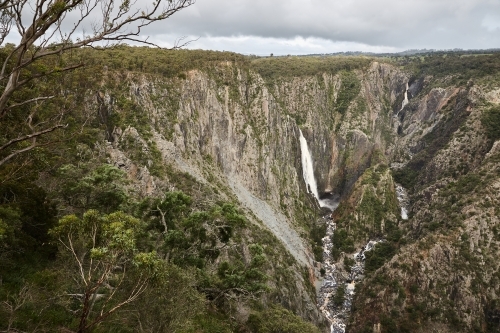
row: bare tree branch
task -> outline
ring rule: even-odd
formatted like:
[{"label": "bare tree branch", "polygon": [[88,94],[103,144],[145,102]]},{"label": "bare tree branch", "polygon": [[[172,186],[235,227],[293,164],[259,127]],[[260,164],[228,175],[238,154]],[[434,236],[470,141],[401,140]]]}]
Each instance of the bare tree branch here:
[{"label": "bare tree branch", "polygon": [[[16,150],[0,160],[0,166],[1,166],[10,160],[18,155],[34,149],[37,148],[47,146],[55,143],[56,142],[52,141],[42,144],[41,144],[34,142],[30,145],[29,146],[22,149]],[[55,126],[53,130],[48,132],[51,132],[59,128],[64,127],[66,126],[62,125],[60,126]],[[32,140],[36,140],[36,137],[32,139]],[[38,135],[40,136],[44,134],[46,134],[45,133]]]},{"label": "bare tree branch", "polygon": [[162,211],[159,206],[158,204],[156,207],[158,212],[159,212],[161,216],[161,220],[162,224],[164,227],[164,234],[166,234],[168,230],[168,229],[165,218],[166,212]]},{"label": "bare tree branch", "polygon": [[[45,97],[38,97],[26,100],[22,102],[15,104],[10,105],[7,109],[7,110],[24,105],[30,103],[39,102],[37,101],[42,101],[54,98],[56,96],[47,96]],[[2,150],[3,146],[0,149],[1,150]]]},{"label": "bare tree branch", "polygon": [[7,325],[7,330],[3,332],[18,332],[12,326],[14,322],[16,312],[23,307],[25,303],[31,299],[31,286],[25,284],[17,294],[10,297],[9,296],[10,300],[2,302],[3,307],[6,308],[8,313],[9,313],[9,317]]},{"label": "bare tree branch", "polygon": [[[69,51],[84,47],[115,46],[128,41],[156,47],[160,47],[147,39],[149,37],[140,37],[143,28],[155,22],[167,19],[179,11],[194,4],[196,0],[143,0],[139,1],[99,0],[0,0],[0,47],[13,29],[21,36],[17,45],[5,47],[0,73],[0,122],[13,112],[13,109],[34,102],[43,102],[50,98],[38,96],[25,100],[16,100],[16,93],[29,83],[44,77],[73,70],[85,65],[77,61],[70,62],[61,68],[55,64],[44,71],[35,66],[45,58],[60,57]],[[35,148],[38,144],[34,143],[28,147],[12,152],[7,152],[8,156],[0,160],[0,166],[17,155]],[[0,147],[0,152],[10,149],[14,141],[21,142],[17,139],[12,139]],[[173,49],[183,47],[191,41],[180,44],[181,39],[175,42]],[[71,12],[79,13],[75,22],[67,22],[75,16],[67,14]],[[25,140],[31,139],[34,135],[24,135]],[[92,27],[90,33],[85,33],[88,26]],[[67,23],[72,23],[71,28],[66,28]],[[81,32],[82,36],[76,36]]]},{"label": "bare tree branch", "polygon": [[90,329],[104,320],[119,309],[125,305],[135,301],[147,288],[148,284],[148,279],[140,279],[136,284],[133,289],[130,293],[127,299],[119,303],[110,309],[106,311],[101,311],[100,315],[96,318],[90,324],[85,327],[85,331]]},{"label": "bare tree branch", "polygon": [[65,127],[65,125],[59,124],[47,129],[34,133],[33,133],[13,139],[1,146],[0,145],[0,150],[2,150],[13,144],[33,138],[53,131],[59,128]]}]

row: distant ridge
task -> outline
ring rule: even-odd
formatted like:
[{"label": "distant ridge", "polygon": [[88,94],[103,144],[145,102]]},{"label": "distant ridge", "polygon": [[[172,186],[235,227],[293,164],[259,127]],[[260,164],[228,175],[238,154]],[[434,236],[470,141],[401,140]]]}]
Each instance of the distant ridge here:
[{"label": "distant ridge", "polygon": [[277,57],[310,57],[333,56],[361,56],[384,57],[390,57],[411,56],[415,55],[436,54],[448,54],[452,53],[459,54],[475,54],[496,53],[500,52],[500,48],[483,49],[471,50],[466,50],[458,48],[453,49],[444,49],[440,50],[432,49],[412,49],[399,52],[391,53],[380,53],[357,51],[352,51],[329,53],[314,54],[298,55],[288,55],[274,56]]}]

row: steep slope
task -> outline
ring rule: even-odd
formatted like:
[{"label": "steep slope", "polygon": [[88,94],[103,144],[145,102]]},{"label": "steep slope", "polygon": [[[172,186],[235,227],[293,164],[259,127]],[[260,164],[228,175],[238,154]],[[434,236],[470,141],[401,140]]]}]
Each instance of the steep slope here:
[{"label": "steep slope", "polygon": [[[120,84],[129,88],[120,92],[101,91],[102,108],[118,115],[109,127],[112,143],[106,147],[109,162],[128,171],[131,178],[139,182],[138,189],[150,194],[157,193],[163,181],[175,186],[174,174],[167,173],[164,181],[147,175],[148,165],[165,164],[179,172],[188,173],[201,184],[210,187],[224,198],[235,200],[250,213],[256,223],[263,223],[293,256],[298,263],[294,280],[301,281],[298,289],[280,288],[281,299],[291,299],[283,304],[307,318],[320,322],[311,287],[320,277],[320,266],[316,262],[321,260],[310,244],[310,234],[317,226],[314,212],[318,207],[314,198],[308,194],[303,180],[299,140],[299,125],[311,149],[320,196],[335,197],[347,196],[364,170],[377,163],[387,163],[387,157],[380,152],[392,141],[390,118],[392,114],[391,103],[395,103],[407,79],[404,74],[390,65],[375,62],[365,64],[358,70],[317,75],[266,81],[257,73],[228,62],[220,62],[205,70],[191,70],[181,79],[162,79],[146,75],[128,74]],[[142,124],[152,130],[136,129],[122,123],[134,109],[139,110],[147,120]],[[142,162],[142,168],[136,165],[127,142],[135,142],[136,148],[150,155],[156,150],[161,155]],[[125,100],[135,106],[130,109],[121,108],[115,101]],[[386,194],[395,202],[394,189],[391,181]],[[370,234],[359,235],[360,244],[369,238]],[[116,77],[111,76],[103,80],[114,81]],[[308,272],[305,279],[301,273],[304,269]],[[149,137],[139,132],[150,132]]]},{"label": "steep slope", "polygon": [[[143,247],[155,250],[175,273],[176,281],[182,282],[199,312],[187,315],[191,331],[209,325],[216,331],[263,331],[274,329],[316,331],[293,316],[298,315],[326,332],[329,324],[316,301],[324,270],[321,243],[330,211],[321,208],[304,181],[300,139],[302,133],[310,152],[319,197],[340,202],[329,227],[331,248],[325,253],[333,267],[330,299],[323,306],[335,311],[342,307],[344,317],[353,300],[348,332],[496,331],[499,324],[499,290],[498,243],[500,136],[498,54],[473,57],[432,55],[409,59],[378,59],[342,57],[287,57],[250,60],[230,53],[187,51],[164,53],[130,48],[103,51],[104,56],[86,52],[95,74],[89,78],[79,72],[74,80],[75,110],[59,144],[50,151],[42,150],[2,171],[8,181],[0,183],[3,197],[0,222],[21,219],[7,208],[17,205],[15,188],[24,188],[14,176],[27,165],[47,165],[46,169],[33,169],[25,187],[45,188],[36,200],[54,203],[50,223],[68,213],[81,214],[92,207],[108,213],[121,209],[144,220]],[[172,311],[166,326],[139,310],[137,320],[123,317],[116,321],[132,329],[144,319],[153,331],[181,326],[183,313]],[[399,183],[409,192],[409,219],[402,215],[395,192]],[[9,275],[5,281],[17,294],[24,290],[18,279]],[[370,240],[373,247],[355,264],[353,258]],[[345,298],[344,282],[356,287],[353,297]],[[184,209],[171,221],[164,220],[180,206]],[[175,205],[168,206],[169,195],[180,196]],[[48,240],[32,232],[41,247]],[[186,235],[197,237],[193,243],[180,241]],[[49,328],[72,326],[61,320]],[[192,257],[192,253],[207,255],[204,262]],[[0,259],[14,267],[8,253]],[[0,318],[18,318],[6,310]],[[196,252],[197,241],[208,247]],[[209,245],[207,235],[218,235]],[[30,279],[40,283],[39,272]],[[55,249],[47,259],[58,256]],[[351,269],[359,270],[354,280]],[[177,190],[190,195],[188,200]]]},{"label": "steep slope", "polygon": [[498,254],[497,234],[499,194],[498,189],[498,151],[494,142],[499,136],[486,134],[493,118],[484,118],[498,102],[496,89],[489,86],[498,84],[495,71],[491,76],[476,77],[479,85],[470,81],[463,85],[449,84],[454,75],[453,71],[448,77],[425,77],[410,84],[410,91],[416,91],[407,106],[397,114],[398,138],[393,163],[396,179],[409,189],[411,205],[410,219],[399,224],[406,233],[404,244],[399,241],[397,254],[373,273],[359,289],[349,331],[405,332],[416,331],[422,332],[497,331],[498,265],[494,259]]},{"label": "steep slope", "polygon": [[[313,196],[308,195],[302,176],[301,154],[299,144],[299,125],[311,149],[318,191],[322,197],[348,197],[367,169],[377,177],[383,172],[382,183],[375,183],[373,194],[361,194],[367,198],[362,206],[378,205],[376,197],[380,195],[387,208],[377,216],[370,210],[360,217],[365,226],[357,231],[354,227],[348,235],[355,235],[355,244],[358,248],[375,236],[383,237],[389,230],[380,219],[396,219],[397,209],[393,183],[387,167],[392,151],[384,147],[393,147],[392,104],[399,104],[398,98],[403,92],[408,77],[393,66],[375,62],[366,64],[358,70],[298,77],[289,80],[277,79],[266,81],[256,73],[229,62],[220,62],[206,71],[190,70],[184,80],[173,80],[179,105],[173,114],[161,110],[161,102],[172,89],[161,92],[161,84],[143,76],[130,75],[126,80],[130,90],[128,98],[146,113],[152,124],[152,141],[162,155],[162,160],[181,172],[186,172],[203,184],[209,184],[226,197],[235,199],[280,240],[287,250],[309,272],[304,280],[301,272],[291,279],[302,281],[299,289],[280,288],[281,299],[291,299],[283,304],[307,318],[319,319],[315,304],[315,295],[306,293],[310,286],[320,279],[320,266],[315,262],[321,260],[308,241],[310,230],[316,228],[315,216],[308,211],[319,208]],[[132,128],[122,130],[118,122],[114,127],[115,147],[126,141]],[[135,141],[146,141],[136,132]],[[119,166],[119,160],[111,161]]]}]

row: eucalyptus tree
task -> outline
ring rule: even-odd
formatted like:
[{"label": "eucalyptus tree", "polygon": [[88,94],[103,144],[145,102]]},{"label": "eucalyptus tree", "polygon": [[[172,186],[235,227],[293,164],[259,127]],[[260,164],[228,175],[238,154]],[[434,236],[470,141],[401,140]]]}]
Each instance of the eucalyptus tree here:
[{"label": "eucalyptus tree", "polygon": [[59,220],[58,224],[50,232],[59,246],[59,261],[68,277],[70,291],[61,298],[71,298],[79,300],[74,309],[68,309],[78,317],[78,323],[77,332],[81,333],[90,331],[121,308],[137,300],[156,279],[162,280],[161,276],[164,271],[164,262],[158,258],[156,252],[141,252],[137,245],[137,239],[141,229],[141,221],[122,212],[117,212],[107,215],[102,215],[94,210],[89,210],[80,218],[74,215],[68,215]]},{"label": "eucalyptus tree", "polygon": [[[30,94],[22,93],[23,88],[36,86],[47,77],[60,75],[84,66],[83,59],[63,57],[70,51],[85,47],[110,47],[126,42],[132,42],[152,46],[157,46],[141,34],[143,29],[153,23],[167,19],[179,11],[193,4],[196,0],[34,0],[0,0],[0,134],[0,166],[18,155],[51,142],[40,142],[43,136],[66,126],[65,117],[70,108],[62,107],[52,104],[49,111],[40,106],[57,96],[57,92],[52,93],[34,91]],[[12,133],[6,130],[9,121],[23,122],[22,129]],[[176,43],[175,48],[183,46]],[[13,40],[15,43],[5,43]]]}]

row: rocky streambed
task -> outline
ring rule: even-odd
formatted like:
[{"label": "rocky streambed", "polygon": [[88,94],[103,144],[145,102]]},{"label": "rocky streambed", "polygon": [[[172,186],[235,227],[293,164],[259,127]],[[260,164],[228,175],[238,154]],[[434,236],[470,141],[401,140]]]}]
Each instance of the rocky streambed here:
[{"label": "rocky streambed", "polygon": [[349,272],[344,268],[342,261],[334,262],[331,253],[333,246],[332,237],[335,231],[336,224],[329,214],[323,217],[327,226],[326,235],[322,240],[323,244],[323,263],[324,275],[317,299],[319,308],[329,321],[331,325],[331,333],[344,333],[350,313],[355,290],[355,285],[363,279],[364,269],[365,252],[372,250],[377,243],[384,240],[370,241],[358,252],[353,254],[344,254],[354,260],[354,264],[350,268]]}]

